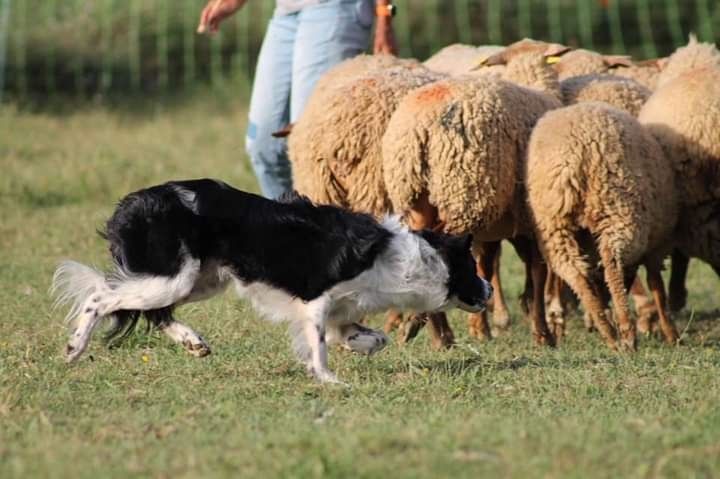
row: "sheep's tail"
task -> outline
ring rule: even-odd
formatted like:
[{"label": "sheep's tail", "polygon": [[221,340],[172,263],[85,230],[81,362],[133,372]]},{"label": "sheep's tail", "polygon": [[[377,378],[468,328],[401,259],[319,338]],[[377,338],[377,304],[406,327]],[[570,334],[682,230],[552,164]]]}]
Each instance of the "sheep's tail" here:
[{"label": "sheep's tail", "polygon": [[[528,157],[527,184],[528,201],[539,238],[539,243],[544,255],[555,272],[565,281],[572,285],[571,279],[581,276],[587,278],[590,270],[588,261],[582,253],[577,239],[578,227],[575,220],[582,211],[586,193],[582,163],[572,156],[557,150],[554,144],[550,145],[544,144],[540,135],[536,130],[531,138]],[[548,130],[539,132],[547,136]]]},{"label": "sheep's tail", "polygon": [[72,319],[78,316],[83,305],[93,293],[107,289],[105,275],[99,270],[75,261],[67,260],[60,263],[53,276],[52,284],[50,292],[55,298],[53,305],[53,309],[70,304],[70,308],[65,318],[65,323],[70,323]]}]

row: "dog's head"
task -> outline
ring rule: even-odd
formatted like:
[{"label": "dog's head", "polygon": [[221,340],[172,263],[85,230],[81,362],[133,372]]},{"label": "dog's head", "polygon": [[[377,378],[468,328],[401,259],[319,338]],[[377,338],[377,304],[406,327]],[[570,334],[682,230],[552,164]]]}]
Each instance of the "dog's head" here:
[{"label": "dog's head", "polygon": [[424,229],[420,234],[427,242],[437,250],[447,265],[449,275],[447,287],[448,291],[448,304],[470,312],[478,312],[484,309],[493,292],[491,285],[485,280],[479,277],[476,272],[476,264],[471,253],[472,235],[453,236]]}]

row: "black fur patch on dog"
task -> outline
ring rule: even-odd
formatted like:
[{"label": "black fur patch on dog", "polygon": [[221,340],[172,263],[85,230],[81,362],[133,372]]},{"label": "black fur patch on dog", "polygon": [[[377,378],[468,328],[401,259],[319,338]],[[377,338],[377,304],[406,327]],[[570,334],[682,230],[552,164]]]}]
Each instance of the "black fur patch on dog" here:
[{"label": "black fur patch on dog", "polygon": [[242,281],[267,283],[305,301],[314,299],[339,282],[353,278],[370,267],[389,242],[392,234],[367,215],[352,213],[333,206],[315,206],[309,200],[296,194],[287,196],[280,201],[273,201],[235,189],[222,182],[208,179],[172,182],[131,193],[122,200],[108,222],[104,235],[109,242],[112,256],[123,270],[135,273],[163,276],[172,276],[178,273],[185,258],[189,255],[200,260],[221,259]]}]

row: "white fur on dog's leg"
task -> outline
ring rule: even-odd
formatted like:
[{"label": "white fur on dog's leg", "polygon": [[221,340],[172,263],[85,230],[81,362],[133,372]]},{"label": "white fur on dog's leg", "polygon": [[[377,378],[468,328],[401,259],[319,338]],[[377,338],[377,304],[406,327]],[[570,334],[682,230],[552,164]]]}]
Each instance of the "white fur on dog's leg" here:
[{"label": "white fur on dog's leg", "polygon": [[74,361],[79,358],[86,349],[88,345],[93,331],[102,319],[102,316],[95,297],[91,297],[83,307],[79,316],[75,322],[76,326],[72,332],[65,349],[65,360],[69,363]]},{"label": "white fur on dog's leg", "polygon": [[372,330],[356,323],[341,326],[342,343],[345,348],[349,350],[360,354],[369,355],[375,354],[385,348],[389,341],[387,337],[382,331]]},{"label": "white fur on dog's leg", "polygon": [[190,354],[196,357],[203,357],[211,354],[211,350],[209,346],[201,336],[189,327],[180,322],[174,320],[160,326],[161,330],[170,338],[175,342],[182,345]]}]

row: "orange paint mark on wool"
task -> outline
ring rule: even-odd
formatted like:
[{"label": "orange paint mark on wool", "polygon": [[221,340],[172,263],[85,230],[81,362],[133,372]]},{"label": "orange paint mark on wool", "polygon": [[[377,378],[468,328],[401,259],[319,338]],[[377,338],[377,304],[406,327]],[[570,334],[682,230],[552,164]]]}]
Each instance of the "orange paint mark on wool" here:
[{"label": "orange paint mark on wool", "polygon": [[417,103],[434,102],[446,99],[451,93],[448,85],[441,83],[435,83],[418,91],[415,95],[415,99]]}]

